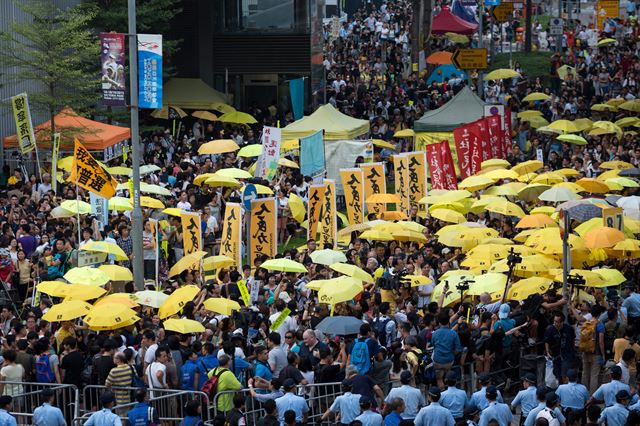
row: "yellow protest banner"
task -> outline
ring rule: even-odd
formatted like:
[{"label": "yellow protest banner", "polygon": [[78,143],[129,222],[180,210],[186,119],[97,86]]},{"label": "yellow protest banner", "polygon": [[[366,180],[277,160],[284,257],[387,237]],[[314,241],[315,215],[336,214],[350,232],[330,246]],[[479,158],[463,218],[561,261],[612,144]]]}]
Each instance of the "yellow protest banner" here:
[{"label": "yellow protest banner", "polygon": [[396,210],[406,212],[404,213],[409,213],[409,200],[408,177],[408,160],[406,154],[399,155],[394,155],[393,158],[394,169],[395,189],[396,194],[401,198],[401,206],[396,206]]},{"label": "yellow protest banner", "polygon": [[422,151],[420,152],[413,152],[407,153],[408,165],[408,194],[411,207],[412,206],[417,206],[419,200],[427,195],[427,177],[426,156],[426,152]]},{"label": "yellow protest banner", "polygon": [[191,212],[181,212],[181,219],[183,238],[184,253],[185,255],[202,250],[202,226],[200,214]]},{"label": "yellow protest banner", "polygon": [[11,97],[11,101],[17,132],[18,145],[23,155],[35,149],[36,145],[36,141],[32,124],[27,93],[22,93],[15,96]]},{"label": "yellow protest banner", "polygon": [[324,180],[325,192],[325,197],[322,209],[320,224],[320,237],[319,241],[320,249],[331,248],[336,248],[337,244],[337,226],[335,182],[334,180],[326,179]]},{"label": "yellow protest banner", "polygon": [[341,180],[342,180],[344,194],[347,211],[347,217],[351,225],[359,224],[364,222],[364,208],[363,204],[364,200],[364,174],[362,169],[358,168],[353,168],[349,169],[340,169]]},{"label": "yellow protest banner", "polygon": [[152,236],[152,242],[154,250],[155,264],[155,283],[156,287],[158,286],[159,266],[159,254],[160,254],[158,241],[158,233],[159,229],[158,220],[154,219],[149,219],[150,229]]},{"label": "yellow protest banner", "polygon": [[73,162],[69,182],[72,182],[83,188],[108,199],[114,196],[117,184],[115,180],[108,171],[103,168],[93,157],[87,149],[75,138],[75,144]]},{"label": "yellow protest banner", "polygon": [[53,137],[52,152],[52,164],[51,183],[53,192],[56,193],[57,187],[57,164],[59,152],[60,142],[60,133],[54,133]]},{"label": "yellow protest banner", "polygon": [[256,257],[261,256],[266,256],[273,259],[277,253],[277,236],[276,232],[277,224],[277,206],[275,198],[265,198],[251,201],[250,224],[249,232],[250,252],[250,261],[253,268]]},{"label": "yellow protest banner", "polygon": [[241,296],[242,299],[246,307],[250,307],[250,297],[246,284],[243,280],[239,280],[237,283]]},{"label": "yellow protest banner", "polygon": [[271,331],[276,331],[288,316],[290,315],[291,311],[289,308],[285,308],[271,325],[270,328]]},{"label": "yellow protest banner", "polygon": [[596,8],[597,30],[603,30],[604,26],[604,20],[611,18],[618,18],[620,13],[618,0],[597,0]]},{"label": "yellow protest banner", "polygon": [[241,248],[241,227],[242,229],[241,207],[239,203],[227,203],[225,209],[224,222],[220,248],[220,255],[224,255],[230,257],[235,260],[235,263],[237,270],[242,271]]},{"label": "yellow protest banner", "polygon": [[[386,193],[386,183],[383,163],[369,163],[360,165],[364,173],[364,183],[365,203],[367,198],[374,194],[382,193]],[[380,213],[386,211],[386,208],[384,204],[371,204],[367,205],[370,213],[374,213],[377,219],[380,217]]]},{"label": "yellow protest banner", "polygon": [[325,191],[325,185],[311,185],[309,189],[308,216],[307,240],[316,239],[318,224],[320,220],[320,214],[324,203]]}]

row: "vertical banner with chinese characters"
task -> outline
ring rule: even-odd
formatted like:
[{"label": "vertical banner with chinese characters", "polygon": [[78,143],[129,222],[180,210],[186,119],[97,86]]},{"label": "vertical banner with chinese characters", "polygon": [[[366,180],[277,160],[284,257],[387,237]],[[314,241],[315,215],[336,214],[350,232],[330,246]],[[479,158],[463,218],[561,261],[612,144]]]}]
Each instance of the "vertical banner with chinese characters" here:
[{"label": "vertical banner with chinese characters", "polygon": [[501,123],[502,119],[500,115],[493,115],[485,118],[488,123],[489,137],[489,141],[491,148],[492,154],[492,158],[504,158],[503,151],[503,143],[504,135],[502,129]]},{"label": "vertical banner with chinese characters", "polygon": [[481,170],[482,156],[482,148],[481,143],[482,133],[481,129],[479,125],[475,123],[472,123],[465,126],[468,130],[471,136],[470,143],[470,172],[472,176]]},{"label": "vertical banner with chinese characters", "polygon": [[53,137],[52,152],[52,168],[51,179],[52,191],[56,194],[57,186],[57,164],[59,152],[60,142],[60,133],[54,133]]},{"label": "vertical banner with chinese characters", "polygon": [[[386,181],[383,163],[367,163],[360,165],[364,172],[365,194],[365,204],[367,198],[374,194],[386,193]],[[374,213],[378,219],[382,212],[386,211],[386,208],[384,204],[367,204],[370,213]]]},{"label": "vertical banner with chinese characters", "polygon": [[408,163],[406,154],[401,154],[399,155],[394,155],[393,158],[394,169],[395,189],[396,194],[400,197],[401,202],[400,206],[396,206],[396,210],[409,214],[409,207],[408,184]]},{"label": "vertical banner with chinese characters", "polygon": [[250,260],[253,268],[254,259],[259,256],[265,256],[269,258],[274,258],[277,253],[277,236],[276,232],[277,212],[277,204],[275,198],[265,198],[251,201],[249,236],[249,243],[251,259]]},{"label": "vertical banner with chinese characters", "polygon": [[94,214],[98,223],[99,229],[102,231],[107,223],[108,225],[108,200],[90,191],[90,203],[93,215]]},{"label": "vertical banner with chinese characters", "polygon": [[308,216],[307,240],[316,239],[318,224],[320,220],[320,213],[321,213],[325,198],[325,184],[320,185],[311,185],[309,189]]},{"label": "vertical banner with chinese characters", "polygon": [[320,221],[320,236],[319,243],[320,249],[331,248],[336,248],[337,244],[337,226],[335,180],[325,179],[324,182],[325,190],[325,194]]},{"label": "vertical banner with chinese characters", "polygon": [[275,176],[278,165],[278,161],[280,157],[281,133],[281,129],[279,128],[263,126],[262,141],[261,141],[263,149],[262,153],[258,159],[255,173],[255,177],[263,178],[269,181],[271,181]]},{"label": "vertical banner with chinese characters", "polygon": [[202,250],[202,225],[200,215],[199,213],[189,212],[182,212],[180,216],[181,220],[183,235],[183,241],[184,253],[185,255]]},{"label": "vertical banner with chinese characters", "polygon": [[504,158],[506,158],[507,154],[511,152],[512,142],[512,124],[511,107],[505,107],[504,112],[504,127],[503,148]]},{"label": "vertical banner with chinese characters", "polygon": [[152,236],[152,240],[154,249],[155,261],[155,284],[156,288],[159,288],[159,284],[158,280],[159,276],[159,262],[160,246],[158,238],[159,234],[159,227],[158,220],[154,219],[149,219],[150,229]]},{"label": "vertical banner with chinese characters", "polygon": [[241,244],[241,232],[242,228],[241,207],[240,203],[227,203],[225,209],[224,222],[220,245],[220,255],[224,255],[234,259],[237,270],[242,271]]},{"label": "vertical banner with chinese characters", "polygon": [[36,141],[32,124],[27,93],[21,93],[21,94],[11,97],[11,101],[17,132],[17,137],[18,145],[23,155],[35,149],[36,145]]},{"label": "vertical banner with chinese characters", "polygon": [[364,222],[364,209],[363,205],[364,201],[364,174],[362,169],[356,168],[352,168],[350,169],[340,169],[341,180],[342,182],[345,199],[348,220],[350,225],[360,224]]},{"label": "vertical banner with chinese characters", "polygon": [[431,178],[432,189],[456,189],[457,187],[456,178],[449,146],[448,142],[446,140],[438,143],[425,145],[427,159],[429,166],[429,171]]},{"label": "vertical banner with chinese characters", "polygon": [[453,130],[453,133],[456,147],[457,157],[461,178],[463,179],[474,174],[471,170],[471,159],[472,145],[475,141],[474,136],[470,131],[469,126],[465,125]]},{"label": "vertical banner with chinese characters", "polygon": [[482,118],[473,123],[479,127],[481,136],[481,154],[482,162],[492,158],[492,151],[489,142],[489,136],[488,123],[486,118]]},{"label": "vertical banner with chinese characters", "polygon": [[125,94],[126,88],[125,61],[125,35],[120,33],[100,33],[101,53],[101,84],[104,104],[112,106],[126,106]]},{"label": "vertical banner with chinese characters", "polygon": [[445,140],[439,144],[439,147],[442,160],[442,166],[444,174],[445,185],[445,189],[452,190],[457,189],[457,178],[456,174],[449,142]]},{"label": "vertical banner with chinese characters", "polygon": [[97,194],[109,200],[115,193],[117,184],[115,180],[108,171],[107,171],[98,163],[84,146],[75,138],[75,144],[73,162],[69,182],[74,182],[79,186],[87,190]]},{"label": "vertical banner with chinese characters", "polygon": [[139,108],[157,109],[162,107],[162,35],[148,34],[138,34],[138,71],[139,91],[138,96]]},{"label": "vertical banner with chinese characters", "polygon": [[426,154],[423,150],[418,152],[411,152],[407,154],[408,165],[408,187],[410,206],[418,206],[419,200],[427,195],[427,177]]}]

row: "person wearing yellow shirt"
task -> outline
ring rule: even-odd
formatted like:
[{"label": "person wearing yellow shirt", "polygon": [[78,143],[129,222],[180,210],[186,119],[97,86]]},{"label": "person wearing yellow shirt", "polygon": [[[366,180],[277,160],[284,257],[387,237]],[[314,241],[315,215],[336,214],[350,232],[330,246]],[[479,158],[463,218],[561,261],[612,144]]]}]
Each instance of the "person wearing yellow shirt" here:
[{"label": "person wearing yellow shirt", "polygon": [[[225,354],[218,356],[219,366],[209,371],[208,375],[209,379],[215,375],[219,376],[216,389],[216,395],[226,391],[235,391],[240,390],[242,386],[233,373],[229,370],[231,359],[228,355]],[[225,413],[233,409],[233,393],[224,393],[217,398],[217,411]]]}]

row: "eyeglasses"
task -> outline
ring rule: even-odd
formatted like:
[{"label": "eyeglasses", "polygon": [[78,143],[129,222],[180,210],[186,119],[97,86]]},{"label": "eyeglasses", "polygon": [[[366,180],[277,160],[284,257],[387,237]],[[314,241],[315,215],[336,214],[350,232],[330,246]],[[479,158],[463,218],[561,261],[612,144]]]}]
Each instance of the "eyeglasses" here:
[{"label": "eyeglasses", "polygon": [[291,339],[295,336],[285,336],[285,339]]}]

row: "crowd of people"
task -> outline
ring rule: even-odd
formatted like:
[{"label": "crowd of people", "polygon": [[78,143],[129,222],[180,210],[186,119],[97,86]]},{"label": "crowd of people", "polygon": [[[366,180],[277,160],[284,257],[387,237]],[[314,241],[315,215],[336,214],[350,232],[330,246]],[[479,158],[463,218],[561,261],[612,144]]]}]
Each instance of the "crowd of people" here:
[{"label": "crowd of people", "polygon": [[[130,212],[112,212],[101,230],[94,216],[55,218],[50,212],[65,199],[88,198],[87,192],[62,182],[54,195],[48,174],[41,181],[5,167],[0,177],[1,228],[0,273],[5,296],[0,318],[3,363],[0,374],[0,423],[10,425],[29,417],[35,425],[65,425],[74,420],[68,407],[55,408],[57,393],[46,387],[41,391],[39,408],[22,396],[36,383],[69,384],[81,389],[87,425],[119,425],[124,418],[133,426],[166,423],[166,418],[181,418],[181,426],[199,426],[206,420],[219,425],[298,425],[316,423],[371,426],[490,425],[640,425],[636,366],[640,352],[640,248],[625,256],[604,255],[588,261],[584,269],[614,268],[625,276],[622,285],[606,288],[551,286],[522,300],[508,296],[513,282],[500,294],[481,292],[445,303],[455,284],[436,293],[437,286],[463,268],[468,249],[444,244],[436,233],[448,224],[415,206],[408,220],[419,225],[427,242],[369,241],[353,233],[345,250],[347,261],[375,277],[355,299],[331,307],[320,302],[306,284],[339,275],[326,265],[313,263],[310,255],[319,248],[313,238],[297,249],[284,245],[279,256],[301,262],[307,273],[278,272],[259,267],[266,259],[256,259],[256,268],[225,268],[212,275],[191,269],[170,280],[167,272],[184,254],[182,222],[158,209],[145,209],[143,241],[146,287],[169,293],[184,285],[197,285],[199,293],[176,316],[198,321],[206,327],[203,333],[182,334],[166,330],[157,309],[138,305],[139,322],[117,330],[93,332],[80,320],[48,323],[41,317],[60,300],[32,290],[37,282],[59,279],[77,265],[77,250],[92,240],[114,241],[131,258],[133,250]],[[603,162],[618,160],[640,167],[640,143],[632,120],[619,131],[586,136],[587,145],[565,144],[533,123],[516,118],[519,111],[536,108],[548,122],[560,119],[617,120],[638,115],[616,107],[639,96],[638,26],[634,10],[627,9],[627,18],[609,21],[598,37],[616,40],[601,47],[591,41],[595,30],[577,22],[565,32],[562,53],[551,54],[549,75],[532,78],[516,63],[520,77],[486,83],[473,71],[468,80],[454,74],[427,85],[427,74],[411,70],[411,2],[373,3],[347,19],[334,39],[327,28],[324,61],[328,102],[347,114],[371,121],[371,136],[395,143],[396,150],[376,150],[375,158],[385,162],[392,153],[413,150],[413,139],[393,139],[394,132],[409,128],[425,112],[442,106],[464,85],[484,85],[486,100],[511,106],[514,119],[513,146],[506,159],[515,166],[531,159],[543,161],[542,171],[573,169],[578,173],[567,180],[600,176]],[[141,145],[143,161],[161,170],[144,175],[146,183],[163,185],[173,195],[162,198],[167,206],[201,213],[204,247],[210,254],[218,254],[226,202],[239,200],[238,188],[213,188],[192,183],[196,176],[229,167],[248,169],[253,160],[233,155],[197,155],[198,146],[211,139],[231,138],[241,146],[259,143],[261,126],[292,122],[291,113],[272,105],[248,110],[260,123],[255,126],[225,126],[197,121],[178,139],[168,131],[145,134]],[[275,190],[281,208],[278,225],[281,243],[299,234],[300,227],[287,210],[288,195],[294,193],[306,200],[310,181],[293,168],[281,168],[273,182],[260,181]],[[515,218],[482,211],[464,213],[469,223],[496,230],[496,237],[513,239],[517,234]],[[315,327],[330,314],[355,318],[360,326],[350,336],[321,332]],[[237,300],[243,308],[227,316],[207,310],[202,303],[213,296]],[[149,219],[168,220],[159,237],[169,244],[160,253],[158,283]],[[203,391],[182,406],[152,402],[169,390]],[[258,300],[245,307],[238,282],[260,284]],[[456,49],[448,38],[432,37],[426,42],[431,51]],[[406,274],[425,276],[433,282],[412,287],[402,280]],[[531,91],[548,93],[549,101],[522,102]],[[513,199],[527,213],[544,202]],[[291,313],[276,327],[271,326],[286,309]],[[638,190],[626,186],[619,195],[633,195]],[[89,384],[105,392],[82,392]],[[130,282],[124,291],[135,291]],[[130,268],[130,260],[118,264]]]}]

